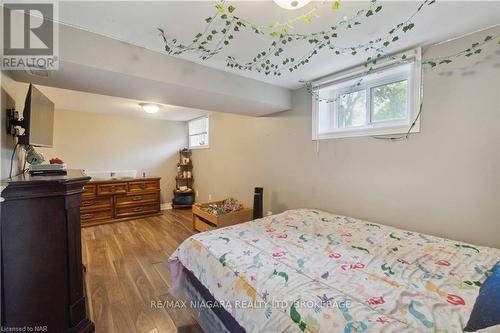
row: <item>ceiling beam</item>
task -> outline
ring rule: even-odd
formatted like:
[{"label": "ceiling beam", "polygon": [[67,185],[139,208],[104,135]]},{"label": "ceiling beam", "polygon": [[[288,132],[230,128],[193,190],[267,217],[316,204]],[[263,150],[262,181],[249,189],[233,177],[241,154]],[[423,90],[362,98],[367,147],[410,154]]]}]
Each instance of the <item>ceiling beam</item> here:
[{"label": "ceiling beam", "polygon": [[16,80],[61,88],[180,106],[207,110],[256,116],[266,115],[291,109],[291,91],[285,88],[247,78],[153,51],[97,34],[61,24],[59,28],[59,51],[60,66],[59,70],[50,72],[48,77],[34,76],[23,71],[12,71],[11,76]]}]

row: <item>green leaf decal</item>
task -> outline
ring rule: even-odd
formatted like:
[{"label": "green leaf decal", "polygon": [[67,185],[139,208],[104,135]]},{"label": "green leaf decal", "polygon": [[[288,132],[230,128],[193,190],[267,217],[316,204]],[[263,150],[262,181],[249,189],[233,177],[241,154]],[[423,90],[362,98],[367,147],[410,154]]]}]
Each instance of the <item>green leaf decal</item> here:
[{"label": "green leaf decal", "polygon": [[220,239],[226,241],[226,244],[229,243],[230,239],[227,237],[220,237],[217,239]]},{"label": "green leaf decal", "polygon": [[361,247],[352,245],[351,247],[354,249],[360,250],[366,252],[368,254],[370,254],[370,251],[368,249]]},{"label": "green leaf decal", "polygon": [[462,248],[475,250],[478,253],[480,253],[479,249],[476,248],[472,246],[465,244],[455,244],[456,247]]},{"label": "green leaf decal", "polygon": [[331,234],[328,234],[326,237],[328,241],[329,246],[330,245],[334,245],[338,244],[338,242],[334,240]]},{"label": "green leaf decal", "polygon": [[411,23],[407,24],[407,25],[403,27],[403,32],[405,32],[405,33],[410,30],[413,29],[414,25],[415,27],[414,23]]},{"label": "green leaf decal", "polygon": [[390,266],[389,266],[385,263],[381,265],[381,269],[384,271],[388,271],[390,275],[394,275],[395,274],[394,271],[393,272]]},{"label": "green leaf decal", "polygon": [[483,284],[479,281],[464,281],[464,283],[470,286],[480,287]]},{"label": "green leaf decal", "polygon": [[287,273],[283,271],[278,271],[275,269],[272,274],[274,276],[278,276],[284,279],[286,283],[288,282],[288,278],[289,278]]},{"label": "green leaf decal", "polygon": [[222,6],[218,4],[217,3],[216,8],[217,12],[222,14],[223,12],[224,14],[224,10],[223,6]]},{"label": "green leaf decal", "polygon": [[401,241],[401,238],[398,237],[393,234],[395,233],[391,233],[389,236],[391,237],[389,238],[397,239],[395,240]]},{"label": "green leaf decal", "polygon": [[291,305],[290,310],[290,317],[294,323],[298,324],[299,328],[302,332],[304,332],[306,328],[306,323],[301,320],[301,316],[298,312],[296,308],[296,303],[299,301],[297,300]]},{"label": "green leaf decal", "polygon": [[229,252],[224,254],[220,257],[219,258],[219,262],[224,266],[225,266],[227,265],[227,261],[226,256]]}]

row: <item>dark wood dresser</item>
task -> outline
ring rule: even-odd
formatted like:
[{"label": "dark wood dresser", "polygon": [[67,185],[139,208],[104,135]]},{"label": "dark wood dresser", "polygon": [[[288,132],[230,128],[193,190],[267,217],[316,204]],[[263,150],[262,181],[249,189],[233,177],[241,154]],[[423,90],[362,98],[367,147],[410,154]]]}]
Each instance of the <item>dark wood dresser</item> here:
[{"label": "dark wood dresser", "polygon": [[94,332],[94,324],[88,319],[84,286],[81,241],[80,216],[81,195],[84,186],[90,178],[77,170],[70,170],[66,176],[31,176],[24,174],[3,183],[6,188],[1,194],[5,200],[1,205],[1,245],[2,273],[1,296],[2,308],[1,319],[2,331],[8,328],[21,328],[26,327],[27,331],[62,332]]},{"label": "dark wood dresser", "polygon": [[121,221],[129,219],[160,214],[160,177],[142,177],[140,178],[127,178],[92,180],[86,185],[82,197],[81,215],[82,227]]}]

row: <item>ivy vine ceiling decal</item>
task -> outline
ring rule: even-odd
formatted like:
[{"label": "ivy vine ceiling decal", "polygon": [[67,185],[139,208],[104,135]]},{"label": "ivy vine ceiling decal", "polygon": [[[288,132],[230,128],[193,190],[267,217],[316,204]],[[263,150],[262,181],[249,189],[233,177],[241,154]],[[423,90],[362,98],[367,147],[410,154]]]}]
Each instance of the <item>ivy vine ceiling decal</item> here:
[{"label": "ivy vine ceiling decal", "polygon": [[[196,34],[188,44],[181,42],[174,38],[169,37],[165,30],[159,29],[165,45],[165,51],[171,55],[178,56],[188,52],[196,54],[204,61],[216,56],[229,47],[242,31],[247,31],[270,42],[266,48],[256,51],[247,59],[230,55],[226,57],[226,66],[232,69],[259,73],[268,76],[279,76],[296,71],[313,61],[315,56],[322,52],[334,57],[339,56],[355,56],[359,54],[364,56],[364,65],[366,69],[353,85],[360,85],[366,76],[370,74],[380,59],[387,59],[400,63],[406,63],[411,55],[403,53],[394,56],[394,46],[401,48],[397,44],[411,34],[418,22],[418,17],[428,11],[436,1],[428,0],[412,3],[415,7],[408,16],[397,18],[397,24],[391,25],[379,19],[380,14],[384,12],[384,4],[377,0],[371,0],[365,7],[339,19],[335,14],[343,4],[339,1],[317,3],[310,9],[286,21],[265,25],[258,25],[237,15],[236,6],[220,2],[215,3],[215,13],[205,19],[206,25],[204,30]],[[500,33],[488,35],[459,51],[435,58],[426,58],[422,62],[423,68],[430,70],[444,67],[461,58],[475,58],[482,54],[485,44],[500,44]],[[386,32],[370,38],[365,42],[348,44],[339,43],[339,37],[358,27],[365,25],[370,20],[380,20],[376,23],[383,26],[388,25]],[[294,25],[301,23],[313,25],[315,20],[325,8],[332,9],[337,22],[324,29],[309,33],[296,33]],[[334,103],[335,99],[322,97],[318,89],[309,81],[300,80],[301,84],[316,101],[322,103]],[[409,139],[411,129],[422,112],[422,103],[419,111],[407,134],[396,138],[383,138],[390,140]],[[299,55],[293,56],[289,49],[295,44],[302,45]]]},{"label": "ivy vine ceiling decal", "polygon": [[[343,23],[337,30],[337,38],[331,38],[334,45],[340,47],[356,46],[384,36],[394,27],[411,16],[424,0],[398,1],[377,0],[374,4],[370,0],[354,1],[346,0],[312,1],[301,9],[287,10],[281,8],[271,0],[237,1],[227,0],[223,5],[227,17],[236,16],[265,32],[256,34],[249,26],[230,31],[233,36],[226,46],[222,40],[222,50],[205,60],[201,59],[202,53],[195,51],[185,51],[176,58],[204,65],[207,70],[214,70],[230,73],[229,77],[238,76],[289,89],[298,89],[301,85],[298,80],[311,80],[364,62],[370,56],[376,56],[375,51],[359,49],[355,56],[346,49],[338,55],[326,45],[305,64],[292,71],[283,69],[280,76],[256,71],[263,65],[253,66],[252,70],[241,70],[236,67],[228,67],[228,56],[234,57],[234,62],[243,65],[251,61],[259,52],[268,50],[273,42],[279,40],[279,36],[270,36],[272,32],[307,35],[328,29],[332,26],[353,18],[358,11],[381,5],[382,9],[370,16],[363,15],[349,28]],[[223,24],[218,30],[226,27],[215,7],[219,2],[205,1],[160,0],[148,2],[146,7],[143,1],[61,1],[59,17],[62,23],[105,36],[151,51],[166,55],[165,44],[157,28],[162,28],[170,46],[175,38],[178,44],[190,45],[197,34],[204,31],[207,25],[205,18],[219,15],[212,23],[211,28],[216,24]],[[396,41],[384,48],[385,53],[391,54],[420,45],[429,45],[499,24],[500,1],[444,1],[440,0],[422,9],[412,20],[415,26],[405,33],[401,30]],[[315,46],[304,39],[286,43],[278,57],[271,54],[265,59],[282,67],[286,58],[297,60]],[[209,45],[203,44],[211,51],[222,34],[218,32]],[[165,62],[177,63],[175,59],[165,56]],[[228,8],[232,4],[235,10],[229,15]]]},{"label": "ivy vine ceiling decal", "polygon": [[[450,64],[461,58],[472,58],[482,54],[483,49],[486,44],[493,44],[500,45],[500,33],[495,35],[488,35],[481,40],[474,42],[468,47],[455,53],[440,57],[427,59],[421,62],[425,69],[426,68],[431,69],[440,68],[444,65]],[[321,97],[317,89],[316,90],[311,81],[300,81],[316,101],[323,103],[332,103],[336,101],[336,99],[327,98]],[[377,60],[368,60],[365,64],[366,70],[361,78],[354,83],[354,85],[360,85],[363,80],[363,76],[370,74],[372,70],[371,64],[375,64]],[[406,54],[402,54],[399,58],[392,56],[386,58],[400,63],[404,63],[406,60]],[[500,56],[499,51],[495,55]],[[497,51],[500,47],[496,47]],[[477,61],[475,64],[479,64]]]},{"label": "ivy vine ceiling decal", "polygon": [[[291,19],[284,23],[277,23],[264,26],[255,24],[236,15],[236,6],[217,1],[215,5],[215,13],[205,19],[206,25],[205,30],[195,35],[189,44],[182,43],[173,38],[169,38],[163,29],[158,28],[165,43],[165,49],[168,54],[177,56],[187,52],[197,52],[202,60],[206,60],[216,55],[231,43],[241,30],[249,30],[259,36],[271,36],[273,40],[268,48],[257,51],[251,60],[242,61],[232,56],[228,56],[226,66],[240,70],[255,71],[268,75],[281,76],[285,70],[291,72],[307,64],[322,48],[336,55],[349,53],[355,56],[359,51],[374,55],[367,56],[367,61],[384,56],[386,47],[396,42],[415,27],[413,20],[418,13],[435,2],[435,0],[426,0],[419,4],[411,15],[390,29],[387,34],[361,44],[349,45],[338,45],[335,41],[342,32],[363,24],[363,20],[372,19],[383,9],[382,3],[376,0],[372,0],[366,8],[358,11],[349,17],[345,16],[340,21],[326,29],[308,34],[293,33],[290,30],[297,21],[302,20],[307,24],[311,24],[320,6],[324,6],[327,2],[316,5],[310,10]],[[308,50],[298,57],[287,56],[286,49],[290,44],[301,42],[308,44]],[[330,8],[334,10],[340,9],[341,1],[333,1]]]},{"label": "ivy vine ceiling decal", "polygon": [[[407,32],[415,26],[407,20],[396,27],[384,38],[369,41],[368,43],[349,46],[337,46],[334,42],[341,30],[348,30],[362,23],[363,19],[367,19],[381,11],[383,7],[377,0],[372,0],[369,6],[365,9],[360,10],[350,17],[345,16],[342,20],[327,29],[308,34],[293,33],[289,31],[297,21],[301,20],[308,24],[312,24],[319,6],[324,6],[327,2],[317,5],[307,12],[290,19],[285,23],[276,23],[263,26],[254,24],[234,14],[237,7],[230,5],[226,5],[223,1],[215,4],[216,13],[205,19],[207,25],[203,32],[196,34],[189,45],[178,42],[175,38],[169,39],[163,29],[159,28],[165,44],[165,49],[168,54],[175,55],[180,55],[186,52],[194,52],[199,54],[202,60],[206,60],[216,55],[231,43],[237,34],[242,30],[248,30],[259,36],[269,36],[274,39],[268,49],[257,51],[252,60],[241,62],[234,57],[228,56],[226,66],[237,69],[261,72],[267,75],[273,75],[280,76],[285,69],[291,72],[308,63],[312,57],[324,48],[328,48],[337,55],[349,52],[354,55],[362,49],[366,51],[375,50],[381,53],[389,44],[388,38],[401,29]],[[308,52],[297,58],[286,56],[285,48],[296,42],[307,42],[310,46]],[[340,1],[335,1],[330,4],[333,10],[339,9],[341,5]],[[426,0],[425,3],[430,4],[436,0]],[[425,4],[421,4],[418,9],[419,12]],[[393,41],[398,40],[393,36]]]},{"label": "ivy vine ceiling decal", "polygon": [[[314,2],[314,5],[307,10],[298,10],[299,14],[284,21],[262,25],[253,22],[238,15],[238,11],[234,2],[219,1],[214,3],[213,14],[205,18],[205,28],[193,36],[189,42],[181,41],[168,34],[166,29],[158,28],[167,53],[174,56],[180,56],[186,53],[196,54],[202,62],[220,55],[223,51],[229,49],[244,31],[262,39],[262,44],[268,44],[266,48],[256,49],[246,60],[244,55],[225,55],[225,66],[235,70],[260,73],[264,76],[280,76],[296,71],[312,62],[319,53],[327,54],[332,57],[364,55],[368,73],[370,64],[375,64],[378,59],[385,57],[397,48],[399,42],[406,39],[418,24],[418,19],[435,4],[436,0],[426,0],[410,3],[414,8],[410,13],[397,19],[398,23],[391,25],[379,17],[387,3],[375,0],[365,3],[365,7],[343,16],[337,14],[345,2],[337,1]],[[339,42],[341,36],[347,35],[349,31],[365,25],[371,21],[381,26],[388,26],[385,33],[369,38],[366,42],[350,44]],[[482,44],[497,40],[497,36],[489,36],[490,39],[476,43],[467,50],[443,58],[425,61],[427,66],[436,67],[452,62],[455,57],[470,56],[480,53]],[[328,15],[333,17],[334,24],[320,30],[308,33],[295,32],[296,25],[303,24],[312,26],[321,15]],[[299,44],[299,54],[292,52],[297,50]]]}]

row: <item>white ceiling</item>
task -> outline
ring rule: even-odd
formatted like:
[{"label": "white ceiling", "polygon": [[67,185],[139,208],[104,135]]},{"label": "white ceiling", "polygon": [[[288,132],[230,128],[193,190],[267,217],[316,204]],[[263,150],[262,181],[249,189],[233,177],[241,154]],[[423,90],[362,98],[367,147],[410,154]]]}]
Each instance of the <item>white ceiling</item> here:
[{"label": "white ceiling", "polygon": [[108,114],[114,115],[166,120],[175,121],[187,121],[210,113],[208,111],[171,105],[159,104],[163,107],[155,114],[147,113],[140,107],[139,103],[146,103],[151,101],[144,101],[105,95],[96,94],[73,90],[64,89],[46,86],[36,86],[51,100],[55,103],[57,109]]},{"label": "white ceiling", "polygon": [[[163,53],[164,45],[157,30],[158,26],[165,29],[169,35],[181,41],[188,41],[204,28],[204,18],[215,12],[213,1],[69,1],[60,3],[59,12],[59,20],[63,23]],[[428,45],[492,26],[500,23],[500,1],[483,2],[475,1],[438,1],[434,5],[426,7],[414,18],[415,28],[393,45],[390,51],[396,51],[419,45]],[[361,43],[384,34],[394,26],[410,16],[421,2],[411,1],[384,1],[382,12],[364,20],[364,24],[339,34],[338,43],[343,46]],[[267,77],[263,74],[252,72],[233,71],[234,73],[288,88],[297,88],[301,79],[311,80],[362,62],[368,55],[360,53],[355,57],[342,55],[336,56],[326,51],[320,54],[300,70],[293,73],[286,73],[280,77]],[[267,37],[263,40],[247,32],[242,32],[235,36],[235,41],[222,53],[207,61],[202,61],[192,54],[183,55],[184,59],[195,61],[208,66],[226,71],[225,59],[229,54],[244,61],[253,58],[254,54],[266,48],[272,41],[271,37]],[[282,22],[309,10],[312,4],[295,11],[281,9],[271,1],[243,1],[234,3],[238,16],[261,25],[270,24],[278,21]],[[317,13],[319,17],[310,25],[299,22],[294,25],[296,32],[312,32],[324,29],[334,24],[343,17],[369,5],[369,1],[351,1],[343,0],[339,11],[332,11],[328,5],[323,5]],[[298,44],[287,54],[296,58],[306,50],[307,44]]]}]

